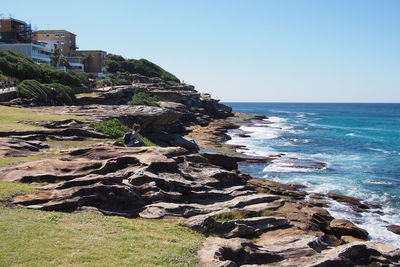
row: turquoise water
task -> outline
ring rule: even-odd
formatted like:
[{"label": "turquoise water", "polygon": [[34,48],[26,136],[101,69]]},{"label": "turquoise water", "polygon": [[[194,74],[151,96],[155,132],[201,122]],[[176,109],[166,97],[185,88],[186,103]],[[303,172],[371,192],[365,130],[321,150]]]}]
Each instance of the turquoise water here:
[{"label": "turquoise water", "polygon": [[[400,247],[400,237],[386,230],[385,226],[389,224],[400,224],[400,104],[301,103],[226,103],[235,111],[267,115],[268,119],[263,121],[255,121],[254,125],[241,127],[241,131],[249,134],[251,138],[243,138],[235,137],[234,131],[230,134],[233,138],[228,143],[246,145],[248,150],[243,151],[248,154],[265,155],[277,154],[281,152],[286,153],[283,157],[267,165],[254,164],[242,166],[241,170],[253,175],[285,183],[296,183],[308,186],[307,191],[323,193],[335,192],[355,197],[382,205],[382,209],[360,214],[345,205],[334,202],[329,210],[336,217],[350,219],[369,231],[372,239],[379,239]],[[319,169],[312,168],[311,162],[321,162],[326,163],[326,167]]]}]

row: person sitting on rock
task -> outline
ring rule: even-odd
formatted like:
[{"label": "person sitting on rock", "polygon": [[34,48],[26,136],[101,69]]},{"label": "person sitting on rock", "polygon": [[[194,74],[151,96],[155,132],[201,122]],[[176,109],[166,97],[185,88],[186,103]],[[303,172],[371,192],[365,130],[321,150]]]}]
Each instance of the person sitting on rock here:
[{"label": "person sitting on rock", "polygon": [[134,124],[132,128],[133,128],[133,131],[125,133],[124,138],[123,136],[124,143],[126,146],[131,147],[138,147],[146,145],[144,143],[144,142],[140,136],[139,133],[141,129],[140,125],[136,124]]}]

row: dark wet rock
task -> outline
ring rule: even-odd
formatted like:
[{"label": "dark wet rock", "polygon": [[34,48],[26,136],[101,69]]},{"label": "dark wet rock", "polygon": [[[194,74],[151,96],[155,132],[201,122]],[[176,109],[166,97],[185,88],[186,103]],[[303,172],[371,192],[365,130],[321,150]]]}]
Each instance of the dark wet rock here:
[{"label": "dark wet rock", "polygon": [[238,163],[263,163],[270,162],[272,158],[268,157],[255,156],[243,155],[228,155],[213,153],[202,153],[203,156],[207,158],[210,162],[211,164],[215,165],[220,166],[228,170],[233,170],[238,168]]},{"label": "dark wet rock", "polygon": [[220,166],[228,170],[234,170],[238,168],[237,160],[232,157],[225,155],[219,154],[215,154],[203,153],[202,155],[206,158],[207,158],[210,163],[214,165]]},{"label": "dark wet rock", "polygon": [[388,228],[386,229],[398,235],[400,235],[400,225],[389,225],[385,228]]},{"label": "dark wet rock", "polygon": [[330,193],[326,195],[329,197],[339,202],[346,203],[356,208],[361,209],[369,209],[369,206],[360,202],[360,200],[352,197],[334,193]]},{"label": "dark wet rock", "polygon": [[235,135],[242,138],[250,138],[251,136],[247,134],[241,133]]},{"label": "dark wet rock", "polygon": [[353,236],[358,238],[365,239],[364,240],[368,238],[368,232],[365,230],[358,227],[351,222],[347,220],[339,219],[335,219],[331,221],[329,225],[331,232],[335,235],[339,237],[348,235],[349,236]]}]

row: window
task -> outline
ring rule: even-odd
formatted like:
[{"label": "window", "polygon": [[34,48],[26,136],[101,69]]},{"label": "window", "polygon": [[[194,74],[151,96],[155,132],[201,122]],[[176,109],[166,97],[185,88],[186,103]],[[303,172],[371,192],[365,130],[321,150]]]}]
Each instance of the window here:
[{"label": "window", "polygon": [[60,44],[63,45],[64,45],[64,41],[60,41]]},{"label": "window", "polygon": [[60,34],[60,37],[64,37],[64,34]]}]

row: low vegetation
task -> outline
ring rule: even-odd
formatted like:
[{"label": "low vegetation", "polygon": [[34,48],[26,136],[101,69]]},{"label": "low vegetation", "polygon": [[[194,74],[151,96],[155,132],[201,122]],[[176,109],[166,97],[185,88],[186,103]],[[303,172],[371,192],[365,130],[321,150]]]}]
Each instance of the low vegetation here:
[{"label": "low vegetation", "polygon": [[49,151],[54,152],[59,152],[63,150],[74,148],[78,148],[82,147],[91,146],[100,143],[105,142],[110,140],[108,139],[97,139],[93,140],[82,140],[78,141],[72,140],[47,140],[45,143],[49,145],[50,147]]},{"label": "low vegetation", "polygon": [[36,186],[30,184],[20,183],[12,183],[0,181],[0,208],[5,205],[12,201],[12,198],[18,195],[22,195],[34,192],[36,190]]},{"label": "low vegetation", "polygon": [[79,94],[75,94],[75,97],[84,97],[95,98],[99,98],[102,97],[98,94],[94,93],[81,93]]},{"label": "low vegetation", "polygon": [[110,119],[112,120],[108,120],[99,122],[92,122],[90,125],[93,129],[97,131],[105,134],[110,136],[114,138],[121,138],[127,132],[131,131],[130,128],[124,125],[117,119]]},{"label": "low vegetation", "polygon": [[35,80],[23,80],[17,87],[16,93],[18,97],[25,99],[29,99],[33,101],[38,105],[71,105],[76,101],[75,96],[72,89],[69,87],[58,83],[54,83],[46,85],[41,84]]},{"label": "low vegetation", "polygon": [[21,123],[19,121],[40,121],[53,120],[55,121],[69,119],[76,119],[81,120],[85,118],[76,116],[57,115],[51,114],[42,110],[26,108],[19,108],[4,106],[0,105],[0,131],[21,130],[29,130],[40,129],[41,127],[29,124]]},{"label": "low vegetation", "polygon": [[[116,141],[123,142],[123,137],[126,132],[128,132],[132,131],[131,129],[123,124],[117,119],[110,119],[112,120],[108,120],[100,122],[94,122],[89,125],[95,130],[110,136],[116,140]],[[158,146],[152,142],[147,138],[141,135],[140,135],[143,140],[145,144],[145,146]]]},{"label": "low vegetation", "polygon": [[0,67],[2,74],[8,76],[16,78],[21,81],[24,80],[36,80],[42,83],[48,84],[53,83],[57,83],[73,87],[85,87],[89,77],[89,74],[70,71],[66,72],[60,71],[52,67],[45,64],[36,64],[25,55],[21,53],[15,51],[7,50],[0,50]]},{"label": "low vegetation", "polygon": [[[66,266],[197,266],[198,264],[195,253],[203,239],[201,235],[178,225],[178,221],[170,220],[156,220],[130,219],[119,217],[109,217],[97,215],[63,213],[15,208],[10,208],[0,205],[0,249],[1,253],[0,260],[0,266],[47,266],[51,265]],[[30,184],[10,183],[0,182],[0,200],[4,202],[11,200],[13,196],[33,192],[36,188]]]},{"label": "low vegetation", "polygon": [[61,156],[61,154],[51,153],[41,153],[36,155],[21,157],[1,157],[0,160],[0,168],[9,166],[24,162],[32,161],[47,158],[56,157]]},{"label": "low vegetation", "polygon": [[133,96],[131,101],[127,103],[130,105],[139,105],[154,106],[158,106],[160,105],[156,102],[160,100],[159,99],[155,97],[149,95],[143,92],[136,92]]},{"label": "low vegetation", "polygon": [[174,81],[179,82],[178,78],[172,74],[166,71],[157,65],[145,59],[138,59],[140,60],[132,59],[126,59],[118,55],[108,54],[107,61],[108,71],[112,73],[120,72],[137,73],[149,77],[158,77],[164,80],[169,81]]}]

